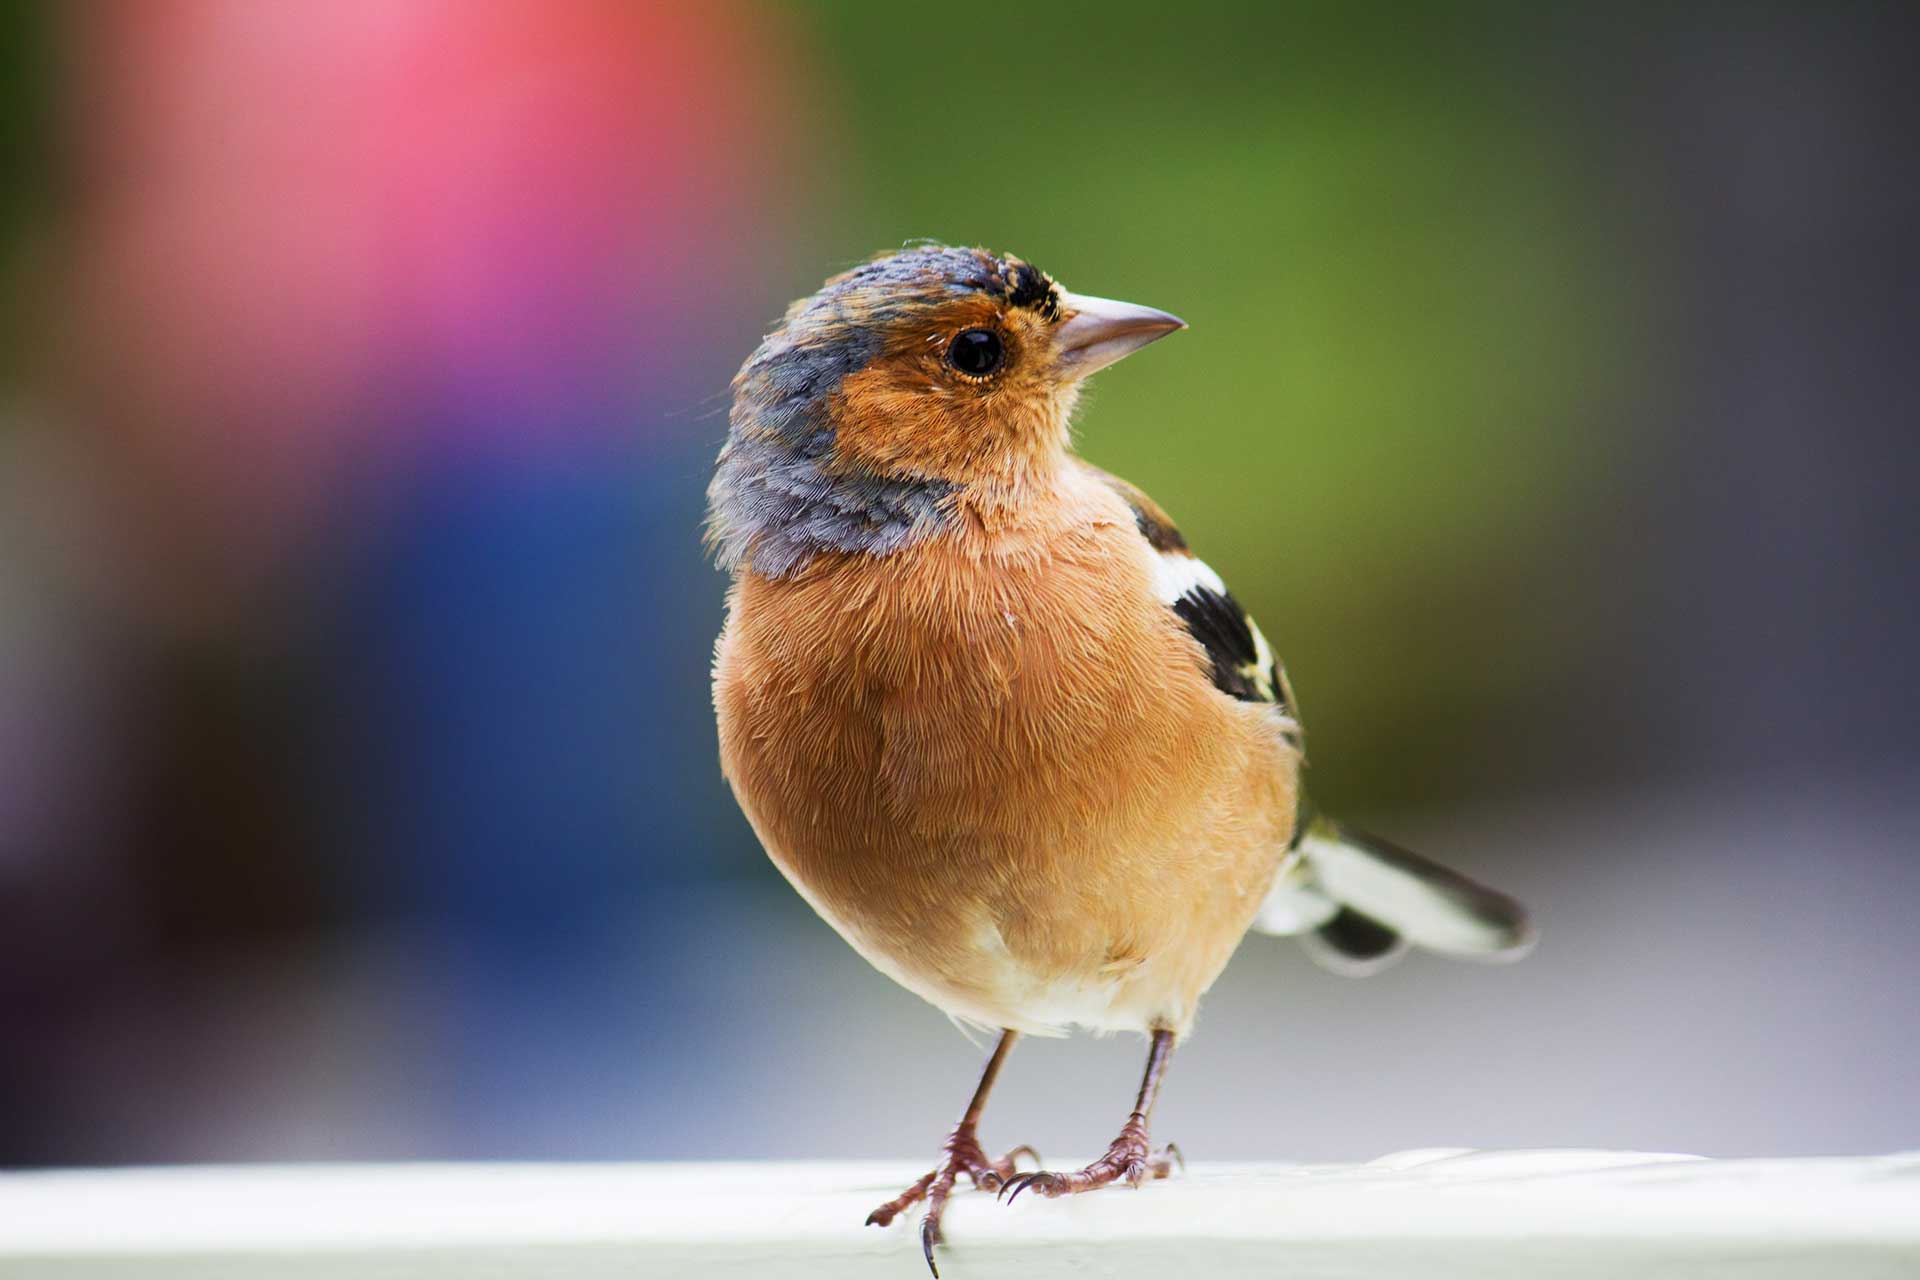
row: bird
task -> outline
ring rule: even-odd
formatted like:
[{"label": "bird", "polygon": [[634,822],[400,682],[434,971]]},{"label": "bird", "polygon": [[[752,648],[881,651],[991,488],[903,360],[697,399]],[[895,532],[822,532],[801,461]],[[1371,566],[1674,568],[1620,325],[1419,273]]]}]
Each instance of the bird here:
[{"label": "bird", "polygon": [[[882,1227],[921,1203],[920,1246],[936,1278],[942,1214],[961,1178],[1010,1202],[1166,1178],[1181,1160],[1177,1147],[1154,1148],[1149,1124],[1174,1047],[1190,1033],[1201,998],[1249,931],[1297,936],[1316,959],[1351,975],[1375,971],[1414,945],[1457,957],[1514,958],[1534,937],[1520,903],[1455,871],[1317,810],[1301,785],[1304,733],[1287,673],[1260,629],[1157,503],[1074,452],[1070,425],[1082,387],[1094,373],[1187,325],[1162,310],[1069,291],[1027,260],[982,249],[924,242],[863,261],[791,305],[734,377],[727,432],[708,491],[706,543],[731,582],[712,675],[722,773],[768,856],[805,901],[875,968],[957,1020],[998,1034],[976,1089],[930,1171],[867,1218]],[[1149,1057],[1132,1110],[1102,1156],[1078,1170],[1019,1170],[1028,1145],[989,1158],[978,1134],[984,1106],[1018,1037],[1074,1030],[1143,1033]]]}]

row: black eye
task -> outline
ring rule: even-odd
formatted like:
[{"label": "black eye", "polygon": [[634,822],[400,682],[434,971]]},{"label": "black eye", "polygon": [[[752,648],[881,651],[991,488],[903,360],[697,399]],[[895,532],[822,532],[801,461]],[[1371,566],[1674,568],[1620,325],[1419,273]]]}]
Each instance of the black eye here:
[{"label": "black eye", "polygon": [[953,339],[948,352],[948,360],[958,371],[971,376],[985,376],[1000,366],[1005,355],[1000,337],[991,331],[982,329],[970,329],[960,333]]}]

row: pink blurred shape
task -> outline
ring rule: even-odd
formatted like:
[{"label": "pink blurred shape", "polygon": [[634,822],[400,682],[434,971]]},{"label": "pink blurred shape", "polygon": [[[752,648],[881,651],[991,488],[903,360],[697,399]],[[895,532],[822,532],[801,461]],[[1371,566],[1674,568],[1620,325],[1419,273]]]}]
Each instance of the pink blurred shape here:
[{"label": "pink blurred shape", "polygon": [[610,2],[351,0],[323,5],[262,4],[244,0],[165,0],[72,10],[80,211],[70,240],[77,311],[68,377],[81,423],[104,432],[108,497],[160,540],[150,554],[273,555],[362,482],[469,449],[545,453],[607,444],[645,430],[697,430],[694,414],[631,415],[649,385],[674,383],[777,249],[797,173],[790,73],[765,16],[727,3],[681,8]]}]

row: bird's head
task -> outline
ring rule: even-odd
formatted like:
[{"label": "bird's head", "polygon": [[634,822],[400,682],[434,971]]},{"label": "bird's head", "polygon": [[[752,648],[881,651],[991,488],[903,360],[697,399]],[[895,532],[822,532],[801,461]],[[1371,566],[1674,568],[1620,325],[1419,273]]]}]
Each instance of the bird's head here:
[{"label": "bird's head", "polygon": [[952,513],[956,495],[1011,492],[1063,458],[1078,387],[1087,376],[1184,324],[1155,309],[1072,293],[1027,262],[977,249],[927,246],[881,256],[831,279],[816,294],[795,303],[734,378],[729,438],[710,491],[709,534],[727,568],[745,564],[768,576],[785,576],[827,550],[885,554],[936,528]]}]

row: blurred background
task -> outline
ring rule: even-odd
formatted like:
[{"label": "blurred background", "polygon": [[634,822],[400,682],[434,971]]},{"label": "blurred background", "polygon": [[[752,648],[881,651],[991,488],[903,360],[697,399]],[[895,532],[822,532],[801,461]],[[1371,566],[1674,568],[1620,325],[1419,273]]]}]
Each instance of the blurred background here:
[{"label": "blurred background", "polygon": [[[1417,958],[1365,984],[1324,975],[1282,940],[1247,941],[1174,1069],[1157,1128],[1198,1159],[1363,1159],[1408,1146],[1604,1145],[1723,1154],[1877,1151],[1920,1145],[1920,787],[1914,338],[1920,331],[1912,8],[1888,5],[1250,5],[968,6],[152,0],[0,7],[0,1165],[329,1158],[933,1156],[981,1057],[940,1015],[866,967],[773,873],[719,779],[706,676],[725,585],[698,545],[705,479],[724,430],[727,378],[788,301],[870,253],[922,236],[1017,251],[1077,288],[1177,310],[1193,330],[1100,377],[1078,418],[1083,452],[1154,493],[1264,623],[1301,691],[1321,801],[1516,892],[1537,907],[1544,941],[1523,965],[1488,969]],[[988,1143],[1091,1156],[1129,1105],[1142,1053],[1131,1038],[1024,1043],[987,1118]]]}]

